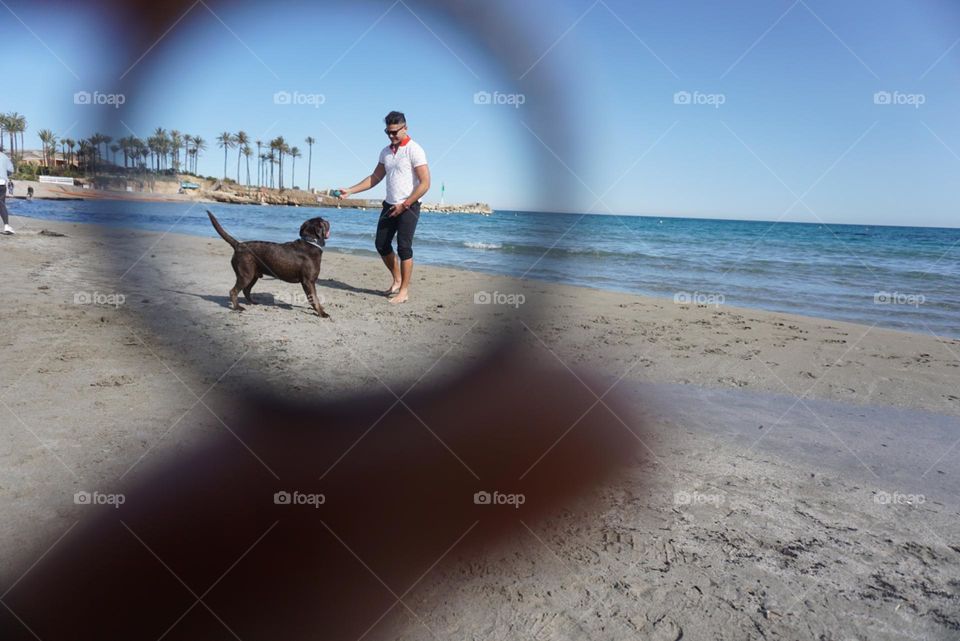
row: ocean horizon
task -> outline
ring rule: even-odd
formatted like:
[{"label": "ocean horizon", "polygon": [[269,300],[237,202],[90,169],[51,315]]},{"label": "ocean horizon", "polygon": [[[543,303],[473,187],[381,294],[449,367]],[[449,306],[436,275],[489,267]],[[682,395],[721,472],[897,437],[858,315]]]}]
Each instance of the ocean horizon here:
[{"label": "ocean horizon", "polygon": [[504,209],[494,209],[495,212],[506,212],[526,214],[538,214],[584,216],[601,216],[627,218],[639,218],[703,221],[772,224],[781,224],[845,226],[858,227],[880,227],[903,228],[955,231],[960,231],[960,225],[953,227],[947,227],[928,225],[902,225],[851,223],[818,221],[818,222],[788,220],[760,219],[743,219],[720,217],[705,217],[669,214],[631,213],[616,213],[572,212]]},{"label": "ocean horizon", "polygon": [[[960,264],[952,255],[960,241],[960,228],[711,219],[666,216],[590,214],[498,210],[492,215],[422,213],[414,246],[417,262],[657,297],[678,303],[755,308],[960,338]],[[332,223],[329,251],[374,256],[373,239],[379,211],[309,207],[287,207],[164,202],[15,200],[8,202],[12,215],[216,237],[204,210],[211,209],[230,233],[239,239],[294,240],[302,220],[321,215]]]}]

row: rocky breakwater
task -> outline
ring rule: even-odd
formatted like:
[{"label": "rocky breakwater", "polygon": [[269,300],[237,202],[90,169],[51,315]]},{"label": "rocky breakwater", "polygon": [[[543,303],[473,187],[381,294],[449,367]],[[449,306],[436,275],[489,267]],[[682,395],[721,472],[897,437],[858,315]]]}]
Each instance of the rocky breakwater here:
[{"label": "rocky breakwater", "polygon": [[440,213],[463,213],[470,214],[491,215],[493,212],[492,208],[486,203],[474,202],[476,203],[442,205],[435,203],[423,203],[421,211]]},{"label": "rocky breakwater", "polygon": [[[299,206],[363,209],[368,210],[377,210],[381,208],[382,201],[374,199],[339,199],[324,193],[313,193],[301,190],[247,189],[226,189],[221,186],[219,189],[201,189],[197,195],[201,199],[223,203],[236,204]],[[454,204],[423,203],[421,211],[437,213],[460,213],[489,215],[494,212],[488,204],[477,202],[462,205]]]}]

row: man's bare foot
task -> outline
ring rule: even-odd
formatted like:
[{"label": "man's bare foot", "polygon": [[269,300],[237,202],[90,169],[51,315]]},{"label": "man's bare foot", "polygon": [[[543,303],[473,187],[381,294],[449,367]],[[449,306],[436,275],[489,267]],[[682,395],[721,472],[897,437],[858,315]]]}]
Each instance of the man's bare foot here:
[{"label": "man's bare foot", "polygon": [[408,292],[402,290],[397,292],[397,294],[392,298],[389,301],[390,304],[397,304],[407,302],[408,298]]},{"label": "man's bare foot", "polygon": [[389,297],[397,295],[401,287],[401,283],[395,283],[392,287],[385,291],[384,294]]}]

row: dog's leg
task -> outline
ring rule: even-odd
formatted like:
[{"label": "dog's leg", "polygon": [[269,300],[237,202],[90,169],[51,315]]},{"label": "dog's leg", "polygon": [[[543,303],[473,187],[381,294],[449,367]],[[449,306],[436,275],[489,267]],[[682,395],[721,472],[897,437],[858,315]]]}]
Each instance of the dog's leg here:
[{"label": "dog's leg", "polygon": [[304,291],[313,308],[321,318],[328,318],[329,316],[320,304],[316,291],[314,280],[308,280],[304,279],[301,283]]},{"label": "dog's leg", "polygon": [[229,293],[232,305],[234,311],[244,311],[245,308],[239,305],[238,300],[238,294],[244,287],[244,280],[238,276],[236,283]]},{"label": "dog's leg", "polygon": [[254,300],[252,299],[251,294],[252,287],[254,286],[259,279],[259,276],[254,276],[253,280],[245,287],[243,289],[245,299],[248,304],[256,304]]}]

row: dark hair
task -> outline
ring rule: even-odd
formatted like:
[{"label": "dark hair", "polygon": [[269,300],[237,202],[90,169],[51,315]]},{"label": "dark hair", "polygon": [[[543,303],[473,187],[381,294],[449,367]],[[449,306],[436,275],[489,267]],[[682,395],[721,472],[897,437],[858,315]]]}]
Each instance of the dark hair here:
[{"label": "dark hair", "polygon": [[396,111],[391,111],[385,118],[385,124],[389,126],[390,125],[406,124],[405,116],[402,112]]}]

